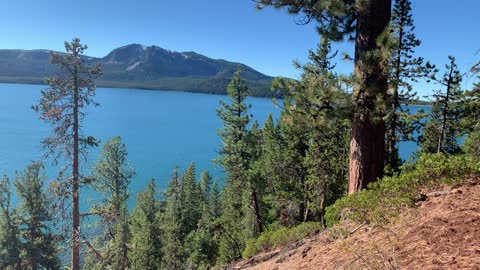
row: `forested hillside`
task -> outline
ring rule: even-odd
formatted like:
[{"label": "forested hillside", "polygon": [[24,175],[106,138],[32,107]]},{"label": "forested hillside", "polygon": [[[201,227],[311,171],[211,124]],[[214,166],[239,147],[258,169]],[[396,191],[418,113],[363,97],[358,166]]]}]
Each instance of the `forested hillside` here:
[{"label": "forested hillside", "polygon": [[[235,71],[240,67],[243,71],[243,76],[251,90],[250,95],[264,97],[281,96],[280,94],[270,91],[270,85],[273,78],[263,74],[243,64],[231,62],[220,59],[213,59],[194,52],[178,52],[167,50],[157,46],[145,46],[138,44],[130,44],[113,50],[109,54],[102,58],[82,56],[84,61],[91,64],[98,63],[102,64],[103,73],[96,82],[99,87],[109,87],[142,89],[183,91],[199,93],[220,94],[226,94],[225,90]],[[50,50],[0,50],[0,82],[17,83],[26,83],[43,84],[45,78],[56,73],[57,67],[50,62]]]}]

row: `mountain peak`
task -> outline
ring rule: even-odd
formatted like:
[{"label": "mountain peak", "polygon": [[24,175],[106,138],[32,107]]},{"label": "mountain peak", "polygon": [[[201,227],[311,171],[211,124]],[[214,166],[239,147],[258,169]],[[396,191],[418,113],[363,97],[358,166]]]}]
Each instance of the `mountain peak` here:
[{"label": "mountain peak", "polygon": [[[251,94],[259,96],[269,96],[274,94],[268,89],[272,78],[261,73],[243,64],[217,59],[213,59],[195,52],[179,52],[166,49],[155,45],[147,46],[135,42],[115,49],[103,58],[97,58],[85,56],[85,59],[91,62],[99,62],[102,66],[103,74],[99,81],[101,86],[112,86],[198,92],[211,93],[225,93],[225,88],[240,65],[242,69],[242,77],[247,83],[251,90]],[[10,78],[2,82],[24,82],[41,83],[44,77],[52,75],[57,71],[56,67],[49,62],[50,51],[42,50],[0,50],[0,83],[2,76]]]}]

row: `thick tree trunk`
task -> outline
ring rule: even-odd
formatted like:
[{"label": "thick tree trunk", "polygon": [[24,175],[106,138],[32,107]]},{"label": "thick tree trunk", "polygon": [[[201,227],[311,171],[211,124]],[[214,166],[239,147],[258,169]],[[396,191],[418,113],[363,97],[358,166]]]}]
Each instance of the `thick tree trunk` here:
[{"label": "thick tree trunk", "polygon": [[77,70],[75,67],[74,74],[74,107],[73,112],[74,116],[73,131],[73,154],[72,177],[72,245],[71,266],[71,270],[79,270],[80,258],[80,224],[79,201],[79,133],[78,135],[79,125],[78,113],[79,105],[79,91],[77,75]]},{"label": "thick tree trunk", "polygon": [[377,39],[389,23],[391,14],[391,0],[366,0],[364,8],[358,10],[355,53],[355,75],[360,81],[354,88],[353,98],[356,108],[352,118],[350,145],[349,180],[348,191],[349,195],[364,188],[370,183],[383,175],[385,144],[385,124],[381,117],[375,117],[377,97],[385,97],[387,89],[387,79],[385,69],[379,61],[376,63],[366,63],[365,54],[380,48],[377,45]]}]

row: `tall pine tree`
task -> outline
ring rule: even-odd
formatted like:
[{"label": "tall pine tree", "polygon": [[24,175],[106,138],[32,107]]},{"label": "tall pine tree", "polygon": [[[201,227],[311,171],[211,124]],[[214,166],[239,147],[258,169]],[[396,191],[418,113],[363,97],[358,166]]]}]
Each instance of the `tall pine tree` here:
[{"label": "tall pine tree", "polygon": [[129,224],[129,216],[127,206],[127,201],[129,196],[128,187],[130,183],[130,179],[134,176],[134,172],[128,164],[126,146],[118,136],[109,140],[104,144],[94,169],[94,179],[93,186],[103,196],[103,201],[99,207],[93,212],[99,212],[102,220],[101,225],[105,231],[103,239],[106,244],[104,251],[102,264],[110,266],[115,269],[127,269],[129,265],[128,256],[128,249],[127,245],[130,237]]},{"label": "tall pine tree", "polygon": [[140,192],[137,197],[135,207],[131,216],[131,224],[130,228],[132,236],[131,239],[131,252],[129,253],[129,257],[131,265],[131,269],[138,270],[150,270],[161,269],[162,255],[162,234],[159,232],[160,228],[160,203],[156,197],[157,191],[157,187],[153,179],[148,182],[145,190]]},{"label": "tall pine tree", "polygon": [[419,57],[414,57],[415,48],[420,46],[421,42],[416,36],[414,32],[415,27],[411,12],[411,0],[395,0],[392,13],[391,27],[393,32],[392,36],[393,42],[391,58],[389,64],[389,89],[387,114],[386,123],[387,130],[386,135],[386,162],[390,171],[397,171],[402,162],[399,156],[398,149],[398,143],[402,141],[409,141],[414,139],[414,132],[418,131],[421,127],[420,120],[423,115],[423,110],[416,114],[412,114],[408,106],[415,98],[416,94],[413,90],[412,83],[427,76],[432,72],[434,67],[428,63],[424,64],[423,58]]},{"label": "tall pine tree", "polygon": [[298,68],[303,68],[304,72],[300,81],[284,80],[278,80],[278,86],[287,90],[287,95],[291,101],[285,104],[285,111],[281,120],[291,125],[291,129],[297,129],[303,135],[302,139],[305,151],[299,154],[302,158],[302,165],[306,173],[302,184],[306,199],[306,203],[303,214],[303,221],[310,220],[324,220],[324,212],[328,202],[332,202],[344,193],[338,189],[346,179],[347,167],[347,152],[348,124],[347,117],[350,110],[349,99],[343,84],[336,74],[332,71],[335,66],[330,61],[337,54],[331,52],[330,42],[324,38],[319,45],[316,52],[310,51],[310,62],[303,66],[297,63]]},{"label": "tall pine tree", "polygon": [[[480,161],[480,75],[476,78],[478,80],[470,91],[466,91],[464,99],[464,114],[462,120],[462,126],[467,133],[467,138],[465,139],[464,148],[466,153],[473,157],[478,161]],[[470,69],[474,73],[480,73],[480,62]]]},{"label": "tall pine tree", "polygon": [[445,91],[439,90],[434,94],[435,100],[429,117],[430,119],[425,125],[423,132],[419,139],[420,141],[420,152],[425,153],[435,153],[454,154],[462,151],[457,140],[463,131],[460,125],[461,117],[463,113],[461,103],[462,94],[461,85],[462,76],[455,62],[455,58],[449,55],[449,64],[446,65],[446,71],[442,78],[431,77],[441,86],[445,87]]},{"label": "tall pine tree", "polygon": [[174,171],[168,186],[168,188],[164,195],[165,199],[165,210],[162,216],[161,223],[161,230],[163,234],[163,245],[161,249],[163,256],[162,268],[169,269],[184,269],[185,256],[183,248],[183,244],[181,216],[182,210],[181,208],[180,195],[182,187],[181,178],[177,166]]},{"label": "tall pine tree", "polygon": [[[248,113],[249,105],[246,105],[245,100],[248,94],[248,89],[244,82],[240,77],[240,71],[237,71],[227,88],[227,92],[229,97],[229,102],[221,100],[220,103],[222,107],[216,111],[218,116],[222,121],[223,127],[218,133],[222,141],[222,145],[219,158],[215,161],[224,168],[227,175],[227,179],[225,187],[222,193],[222,204],[224,212],[222,216],[219,220],[220,232],[222,235],[220,242],[220,261],[225,262],[240,258],[245,243],[245,239],[253,236],[263,231],[263,227],[261,213],[259,209],[259,201],[256,188],[250,177],[249,172],[253,164],[251,147],[250,132],[247,128],[251,117]],[[253,228],[245,227],[244,217],[254,216],[253,221],[254,225]]]},{"label": "tall pine tree", "polygon": [[21,201],[18,209],[20,234],[22,241],[22,269],[28,269],[32,270],[41,269],[60,269],[60,261],[58,257],[60,250],[57,246],[59,239],[51,230],[53,218],[51,211],[49,199],[44,189],[45,176],[42,164],[38,163],[32,163],[26,167],[23,172],[18,173],[14,183],[19,197]]},{"label": "tall pine tree", "polygon": [[318,31],[321,35],[334,41],[342,40],[345,36],[355,41],[355,82],[352,97],[354,111],[351,120],[349,167],[349,184],[348,192],[353,193],[366,187],[371,182],[382,176],[384,168],[385,132],[385,125],[384,121],[387,92],[387,60],[389,56],[388,49],[384,42],[391,16],[391,0],[367,0],[363,1],[347,0],[321,0],[317,1],[303,0],[298,1],[286,0],[257,0],[257,8],[263,8],[270,5],[279,8],[286,8],[290,13],[303,15],[301,23],[316,21]]},{"label": "tall pine tree", "polygon": [[11,206],[12,189],[10,181],[7,176],[3,176],[0,180],[0,269],[13,270],[18,270],[22,269],[22,263],[20,255],[21,253],[21,248],[19,222],[16,209]]},{"label": "tall pine tree", "polygon": [[71,206],[72,231],[71,242],[71,270],[79,270],[80,260],[80,221],[80,159],[81,155],[86,156],[86,150],[88,146],[92,146],[97,144],[94,138],[82,136],[82,122],[86,113],[85,109],[91,104],[97,105],[92,98],[95,94],[96,87],[94,81],[101,74],[100,65],[96,65],[91,67],[85,64],[85,59],[82,55],[87,46],[81,44],[79,38],[74,38],[71,43],[65,42],[66,53],[51,52],[51,62],[58,66],[59,71],[58,75],[49,77],[46,81],[50,88],[41,91],[42,96],[38,105],[32,107],[40,114],[40,119],[53,126],[53,134],[42,141],[47,156],[52,156],[57,163],[61,157],[69,161],[71,172],[71,177],[59,185],[60,189],[58,193],[65,197],[72,199]]}]

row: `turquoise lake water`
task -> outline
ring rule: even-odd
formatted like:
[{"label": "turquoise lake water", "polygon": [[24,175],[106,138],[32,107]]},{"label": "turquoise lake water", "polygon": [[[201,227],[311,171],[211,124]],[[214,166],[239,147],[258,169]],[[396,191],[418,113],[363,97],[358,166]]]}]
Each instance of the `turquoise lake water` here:
[{"label": "turquoise lake water", "polygon": [[[102,106],[90,109],[85,122],[85,134],[93,136],[104,142],[109,138],[119,135],[127,146],[129,164],[137,171],[130,187],[133,199],[138,191],[143,189],[149,179],[154,178],[160,187],[164,187],[177,163],[183,170],[190,162],[195,162],[198,173],[207,169],[221,182],[222,170],[211,162],[217,155],[221,143],[216,130],[222,126],[216,114],[220,99],[226,99],[226,96],[159,91],[128,89],[113,89],[99,88],[95,99]],[[42,155],[40,141],[50,133],[50,127],[38,119],[38,115],[31,109],[31,105],[36,104],[40,97],[40,92],[45,86],[38,85],[0,84],[0,174],[5,174],[13,178],[15,171],[23,169],[30,161],[41,159]],[[255,119],[262,123],[271,112],[278,117],[280,109],[275,107],[270,99],[260,98],[248,98],[248,103],[252,104],[251,113]],[[407,159],[416,149],[416,143],[401,143],[400,151],[402,159]],[[87,171],[93,165],[99,150],[93,148],[90,152],[90,163],[85,165]],[[47,175],[53,178],[56,174],[56,170],[46,160]]]}]

